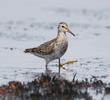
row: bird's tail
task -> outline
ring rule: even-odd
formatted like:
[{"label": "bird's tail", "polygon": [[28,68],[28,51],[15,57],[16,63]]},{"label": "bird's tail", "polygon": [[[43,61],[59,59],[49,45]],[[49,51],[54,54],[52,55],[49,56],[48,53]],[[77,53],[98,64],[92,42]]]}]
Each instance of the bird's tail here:
[{"label": "bird's tail", "polygon": [[32,52],[32,48],[28,48],[30,49],[25,49],[25,51],[23,52],[28,53]]}]

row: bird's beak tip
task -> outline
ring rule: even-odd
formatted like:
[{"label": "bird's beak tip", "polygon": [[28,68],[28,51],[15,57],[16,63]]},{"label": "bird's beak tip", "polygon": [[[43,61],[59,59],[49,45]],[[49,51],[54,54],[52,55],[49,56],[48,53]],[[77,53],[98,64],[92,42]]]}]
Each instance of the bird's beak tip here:
[{"label": "bird's beak tip", "polygon": [[77,36],[73,33],[72,34],[73,36]]},{"label": "bird's beak tip", "polygon": [[76,35],[68,29],[68,32],[72,34],[74,36]]}]

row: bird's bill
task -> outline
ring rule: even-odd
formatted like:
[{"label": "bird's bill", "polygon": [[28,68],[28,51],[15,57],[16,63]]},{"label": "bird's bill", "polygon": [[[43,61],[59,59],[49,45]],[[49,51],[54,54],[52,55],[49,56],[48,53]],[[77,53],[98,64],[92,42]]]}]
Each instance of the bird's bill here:
[{"label": "bird's bill", "polygon": [[66,30],[70,33],[74,36],[76,35],[72,32],[71,31],[70,29]]}]

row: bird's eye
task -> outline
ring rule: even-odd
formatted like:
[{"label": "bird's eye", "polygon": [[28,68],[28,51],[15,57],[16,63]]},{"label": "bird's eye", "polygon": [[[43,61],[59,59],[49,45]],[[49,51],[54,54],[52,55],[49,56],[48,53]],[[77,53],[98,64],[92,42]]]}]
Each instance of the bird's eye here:
[{"label": "bird's eye", "polygon": [[61,27],[64,28],[64,26]]}]

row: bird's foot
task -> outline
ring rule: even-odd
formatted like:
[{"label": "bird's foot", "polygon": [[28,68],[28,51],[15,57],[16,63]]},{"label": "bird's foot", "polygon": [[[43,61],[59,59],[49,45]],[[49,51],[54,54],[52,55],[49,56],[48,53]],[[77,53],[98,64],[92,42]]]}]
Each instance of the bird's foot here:
[{"label": "bird's foot", "polygon": [[59,65],[62,66],[63,66],[67,64],[71,64],[79,61],[75,60],[71,60],[73,61],[68,61],[62,64]]},{"label": "bird's foot", "polygon": [[47,68],[45,71],[45,74],[50,74],[52,71]]},{"label": "bird's foot", "polygon": [[71,64],[79,61],[75,60],[71,60],[73,61],[68,61],[60,65],[62,69],[69,71],[73,71],[69,69],[67,67],[67,69],[63,66],[67,64]]}]

